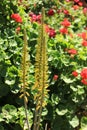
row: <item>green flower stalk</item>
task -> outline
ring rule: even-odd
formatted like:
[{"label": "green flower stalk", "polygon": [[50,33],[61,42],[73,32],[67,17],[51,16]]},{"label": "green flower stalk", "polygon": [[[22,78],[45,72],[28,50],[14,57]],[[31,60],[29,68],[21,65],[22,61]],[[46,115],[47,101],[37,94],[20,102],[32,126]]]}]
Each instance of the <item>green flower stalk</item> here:
[{"label": "green flower stalk", "polygon": [[34,99],[36,102],[35,116],[34,121],[34,125],[33,130],[39,130],[40,128],[40,121],[41,117],[42,109],[47,104],[46,100],[48,96],[48,89],[47,91],[48,85],[48,65],[47,50],[47,46],[45,38],[46,38],[45,34],[44,25],[44,8],[42,8],[42,16],[41,23],[39,31],[38,43],[36,49],[36,57],[35,61],[36,59],[35,70],[35,84],[33,89],[37,90],[36,91],[36,94],[34,95]]},{"label": "green flower stalk", "polygon": [[21,65],[20,76],[21,88],[20,92],[21,92],[20,98],[22,98],[23,96],[24,102],[25,112],[27,124],[28,130],[30,130],[28,118],[27,107],[28,98],[29,94],[28,92],[29,86],[28,81],[28,77],[29,73],[28,75],[29,70],[28,72],[29,68],[29,59],[28,50],[28,46],[27,37],[26,30],[24,30],[24,42],[22,54],[22,60]]}]

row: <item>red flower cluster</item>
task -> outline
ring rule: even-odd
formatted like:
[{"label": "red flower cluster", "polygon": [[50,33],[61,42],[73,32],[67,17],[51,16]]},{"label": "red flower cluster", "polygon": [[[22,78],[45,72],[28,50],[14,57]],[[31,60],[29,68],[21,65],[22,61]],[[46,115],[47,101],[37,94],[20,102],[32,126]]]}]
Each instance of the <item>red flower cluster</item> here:
[{"label": "red flower cluster", "polygon": [[22,19],[20,15],[15,13],[16,14],[12,14],[11,17],[14,21],[15,19],[15,22],[22,23]]},{"label": "red flower cluster", "polygon": [[68,21],[69,20],[65,18],[63,21],[62,23],[61,21],[61,25],[65,26],[63,27],[68,27],[72,24]]},{"label": "red flower cluster", "polygon": [[87,8],[84,8],[83,11],[84,15],[87,15]]},{"label": "red flower cluster", "polygon": [[41,14],[37,15],[31,12],[29,15],[31,18],[31,22],[39,22],[40,24],[41,20]]},{"label": "red flower cluster", "polygon": [[58,75],[54,75],[53,78],[53,80],[57,80],[58,79]]},{"label": "red flower cluster", "polygon": [[50,28],[48,33],[50,38],[55,37],[56,33],[54,29]]},{"label": "red flower cluster", "polygon": [[87,40],[83,40],[82,43],[83,46],[86,47],[87,47]]},{"label": "red flower cluster", "polygon": [[83,4],[80,0],[74,0],[74,2],[80,6],[84,5]]},{"label": "red flower cluster", "polygon": [[69,11],[65,9],[63,11],[65,15],[69,15]]},{"label": "red flower cluster", "polygon": [[47,14],[50,16],[54,15],[54,10],[52,9],[50,9]]},{"label": "red flower cluster", "polygon": [[68,33],[68,29],[64,27],[62,28],[58,31],[62,34],[67,34]]},{"label": "red flower cluster", "polygon": [[57,12],[58,14],[63,13],[66,15],[69,15],[69,11],[68,10],[63,8],[64,9],[58,9]]},{"label": "red flower cluster", "polygon": [[82,44],[82,45],[86,47],[87,45],[87,33],[85,32],[83,32],[77,35],[79,36],[83,39]]},{"label": "red flower cluster", "polygon": [[74,5],[73,8],[75,10],[79,9],[79,6],[78,5]]},{"label": "red flower cluster", "polygon": [[79,6],[83,6],[83,3],[82,2],[78,2],[78,4]]},{"label": "red flower cluster", "polygon": [[81,82],[85,85],[87,85],[87,79],[82,79]]},{"label": "red flower cluster", "polygon": [[87,68],[83,68],[80,74],[82,79],[87,79]]},{"label": "red flower cluster", "polygon": [[80,74],[82,79],[81,82],[85,85],[87,85],[87,68],[83,68]]},{"label": "red flower cluster", "polygon": [[47,25],[45,25],[45,29],[48,34],[50,38],[55,37],[56,33],[56,31]]},{"label": "red flower cluster", "polygon": [[79,33],[78,36],[82,38],[84,40],[86,40],[87,38],[87,33],[85,32],[81,32],[83,33]]},{"label": "red flower cluster", "polygon": [[80,1],[78,0],[74,0],[74,2],[78,3]]},{"label": "red flower cluster", "polygon": [[69,49],[68,52],[68,53],[72,55],[76,55],[77,54],[77,50],[73,49]]},{"label": "red flower cluster", "polygon": [[73,71],[72,74],[75,78],[76,77],[78,76],[78,72],[77,71]]},{"label": "red flower cluster", "polygon": [[65,26],[61,28],[60,28],[59,32],[62,34],[67,34],[68,33],[68,29],[67,28],[72,24],[68,21],[69,20],[65,18],[63,21],[62,23],[61,21],[61,25]]},{"label": "red flower cluster", "polygon": [[70,0],[66,0],[66,2],[70,2]]}]

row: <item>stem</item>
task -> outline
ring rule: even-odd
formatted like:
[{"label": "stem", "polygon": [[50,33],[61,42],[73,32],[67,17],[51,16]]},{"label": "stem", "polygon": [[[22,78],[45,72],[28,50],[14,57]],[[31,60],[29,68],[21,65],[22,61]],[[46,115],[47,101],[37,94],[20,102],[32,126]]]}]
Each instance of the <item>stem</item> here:
[{"label": "stem", "polygon": [[23,54],[24,52],[23,57],[23,93],[24,97],[23,95],[24,99],[24,103],[25,113],[27,124],[28,130],[30,130],[28,118],[27,106],[26,97],[26,72],[27,66],[26,65],[27,59],[26,61],[27,55],[27,37],[26,30],[24,30],[24,43],[23,52],[24,50]]},{"label": "stem", "polygon": [[36,126],[37,128],[37,123],[38,117],[37,119],[38,113],[38,111],[36,109],[35,112],[34,123],[33,130],[37,130]]},{"label": "stem", "polygon": [[[26,103],[26,100],[24,95],[24,107],[25,107],[25,116],[26,116],[27,126],[28,127],[28,130],[30,130],[29,121],[28,121],[27,103]],[[25,95],[25,94],[24,94]]]},{"label": "stem", "polygon": [[47,130],[47,126],[48,124],[46,122],[45,129],[46,130]]}]

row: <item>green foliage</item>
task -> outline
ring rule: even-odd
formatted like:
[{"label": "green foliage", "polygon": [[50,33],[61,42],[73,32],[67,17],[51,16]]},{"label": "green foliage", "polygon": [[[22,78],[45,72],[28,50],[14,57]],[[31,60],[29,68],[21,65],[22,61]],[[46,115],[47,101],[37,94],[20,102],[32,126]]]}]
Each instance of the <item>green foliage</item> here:
[{"label": "green foliage", "polygon": [[87,117],[83,116],[85,117],[82,117],[81,122],[81,130],[86,130],[87,128]]},{"label": "green foliage", "polygon": [[[41,14],[41,8],[44,7],[45,9],[45,23],[44,27],[48,24],[48,30],[45,30],[45,34],[48,38],[47,45],[48,49],[47,51],[48,55],[49,77],[49,87],[48,85],[49,92],[45,91],[50,95],[44,98],[47,104],[43,109],[41,117],[41,122],[40,126],[41,130],[44,130],[47,124],[48,129],[55,130],[87,130],[87,118],[86,120],[87,114],[87,85],[82,83],[81,72],[84,67],[87,68],[87,46],[81,45],[84,40],[87,42],[87,12],[83,13],[85,7],[79,6],[76,10],[74,5],[77,5],[74,1],[66,2],[66,0],[56,1],[58,0],[43,0],[45,1],[39,0],[22,0],[22,2],[19,0],[0,0],[0,130],[22,130],[25,125],[26,127],[25,115],[25,111],[23,105],[23,100],[19,98],[20,94],[20,74],[19,76],[21,65],[21,60],[23,55],[22,50],[24,43],[24,37],[23,39],[24,31],[22,30],[26,29],[27,37],[27,41],[28,49],[30,57],[26,60],[30,60],[31,63],[27,69],[28,73],[27,75],[26,82],[29,83],[27,91],[30,96],[27,96],[28,114],[29,115],[28,119],[30,123],[30,127],[33,127],[33,122],[34,118],[33,113],[35,110],[35,106],[36,102],[34,97],[39,90],[33,89],[35,82],[35,67],[34,69],[35,62],[35,58],[37,42],[37,37],[41,36],[41,32],[39,32],[40,20],[38,22],[38,14]],[[69,33],[63,34],[59,30],[64,27],[61,23],[62,23],[64,19],[68,19],[71,25],[67,28]],[[18,13],[22,17],[23,21],[22,23],[18,23],[14,21],[10,15],[14,13]],[[78,51],[75,55],[69,53],[69,49],[74,49]],[[50,29],[54,29],[56,34],[51,37],[50,34]],[[54,15],[48,15],[48,11],[51,9],[54,11]],[[73,76],[72,73],[74,71],[78,72],[78,76]],[[35,15],[32,21],[31,11]],[[66,9],[70,13],[64,13]],[[17,31],[17,29],[19,26],[21,30]],[[59,76],[55,79],[54,77],[55,75]],[[78,36],[78,34],[82,34],[82,36]]]},{"label": "green foliage", "polygon": [[0,129],[3,130],[4,130],[4,127],[0,125]]},{"label": "green foliage", "polygon": [[2,110],[1,117],[3,117],[3,121],[6,121],[6,123],[10,123],[10,122],[14,123],[18,117],[17,116],[17,111],[16,107],[12,105],[6,104],[6,105],[2,107]]}]

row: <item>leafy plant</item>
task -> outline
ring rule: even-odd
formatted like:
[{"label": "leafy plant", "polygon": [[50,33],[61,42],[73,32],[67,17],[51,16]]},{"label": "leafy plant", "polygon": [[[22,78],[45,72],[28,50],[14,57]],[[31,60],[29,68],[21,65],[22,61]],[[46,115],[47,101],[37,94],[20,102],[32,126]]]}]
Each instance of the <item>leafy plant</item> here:
[{"label": "leafy plant", "polygon": [[[41,119],[39,115],[38,116],[40,123],[40,130],[48,129],[55,130],[80,130],[86,129],[87,103],[87,41],[87,13],[86,2],[84,7],[84,1],[80,0],[63,0],[59,1],[55,0],[43,0],[28,0],[30,1],[22,0],[12,0],[14,1],[1,0],[0,3],[0,129],[9,130],[21,130],[26,127],[26,119],[24,105],[23,100],[20,96],[23,92],[24,88],[20,86],[20,78],[19,74],[21,69],[21,75],[23,78],[23,62],[21,63],[21,59],[23,61],[23,54],[24,38],[24,30],[26,30],[27,38],[27,49],[26,53],[30,56],[25,56],[26,62],[25,66],[26,70],[25,82],[28,84],[24,86],[29,94],[25,94],[27,101],[27,108],[28,118],[29,124],[32,130],[34,119],[33,112],[35,112],[35,108],[38,106],[36,102],[37,98],[41,100],[42,98],[42,89],[37,89],[36,82],[42,80],[37,70],[41,73],[44,68],[49,73],[45,77],[47,88],[45,89],[47,97],[45,96],[44,100],[42,104],[46,104],[46,106],[42,105],[42,110]],[[48,64],[46,61],[46,69],[44,65],[42,70],[36,69],[40,61],[40,65],[45,64],[41,62],[44,59],[37,60],[40,56],[42,57],[41,51],[46,51],[46,60],[48,60]],[[39,38],[42,36],[41,30],[43,30],[43,37],[45,36],[49,38],[46,42],[47,50],[43,50],[44,49],[40,44],[40,40],[45,38]],[[42,28],[41,16],[42,18],[41,10],[43,6],[45,9],[45,18],[43,26],[44,30]],[[12,109],[17,111],[14,116],[12,112]],[[3,107],[6,112],[6,117],[4,116],[3,111]],[[39,106],[38,110],[40,110],[41,105],[38,102]],[[49,85],[48,82],[48,76],[49,75]],[[20,95],[20,87],[22,92]],[[28,59],[30,63],[28,66]],[[38,84],[42,84],[40,81]],[[38,37],[38,42],[36,41]],[[39,52],[39,55],[36,53]],[[9,113],[7,110],[8,107]],[[49,65],[49,72],[48,70]]]}]

